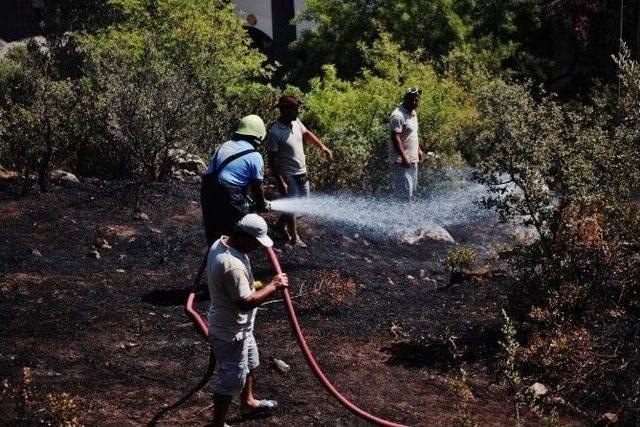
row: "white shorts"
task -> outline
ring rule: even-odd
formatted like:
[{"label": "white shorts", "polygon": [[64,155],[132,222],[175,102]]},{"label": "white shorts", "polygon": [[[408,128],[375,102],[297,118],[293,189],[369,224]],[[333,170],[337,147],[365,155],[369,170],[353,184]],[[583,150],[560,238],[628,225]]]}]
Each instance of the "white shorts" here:
[{"label": "white shorts", "polygon": [[222,340],[212,336],[210,341],[216,360],[216,378],[214,384],[214,391],[218,394],[228,396],[232,396],[239,395],[244,387],[248,373],[256,369],[259,365],[259,355],[256,342],[252,334],[243,339],[230,342]]}]

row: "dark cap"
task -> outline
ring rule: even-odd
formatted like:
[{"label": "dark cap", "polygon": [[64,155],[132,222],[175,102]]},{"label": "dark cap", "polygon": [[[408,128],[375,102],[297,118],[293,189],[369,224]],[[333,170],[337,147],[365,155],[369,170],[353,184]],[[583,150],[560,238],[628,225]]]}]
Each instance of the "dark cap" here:
[{"label": "dark cap", "polygon": [[275,108],[292,108],[299,107],[304,104],[300,99],[293,95],[285,95],[280,97],[277,103],[274,107]]}]

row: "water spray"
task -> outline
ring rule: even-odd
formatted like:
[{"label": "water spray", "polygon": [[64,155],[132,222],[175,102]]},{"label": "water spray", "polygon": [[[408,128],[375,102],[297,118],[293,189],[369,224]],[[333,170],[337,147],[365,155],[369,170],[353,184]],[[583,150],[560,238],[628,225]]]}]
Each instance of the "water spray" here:
[{"label": "water spray", "polygon": [[433,192],[429,195],[412,201],[407,201],[391,198],[324,194],[303,198],[289,198],[274,200],[271,204],[271,210],[292,214],[308,216],[335,224],[341,228],[367,235],[396,238],[408,243],[414,243],[424,237],[429,237],[429,233],[438,233],[438,240],[454,241],[442,227],[468,223],[489,216],[490,212],[480,206],[477,202],[487,194],[485,186],[464,181],[456,188]]}]

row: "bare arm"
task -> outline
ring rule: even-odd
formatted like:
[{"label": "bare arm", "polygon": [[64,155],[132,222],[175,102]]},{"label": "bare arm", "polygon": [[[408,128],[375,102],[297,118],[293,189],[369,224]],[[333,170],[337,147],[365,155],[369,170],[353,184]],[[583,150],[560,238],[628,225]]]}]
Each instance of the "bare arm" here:
[{"label": "bare arm", "polygon": [[276,152],[269,151],[268,156],[270,167],[276,179],[276,183],[279,190],[282,196],[287,196],[287,187],[285,182],[281,174],[280,175],[280,170],[277,156]]},{"label": "bare arm", "polygon": [[304,140],[312,144],[318,148],[324,153],[325,157],[329,160],[333,160],[333,152],[311,131],[307,130],[303,135]]},{"label": "bare arm", "polygon": [[400,138],[400,134],[395,132],[391,132],[391,137],[394,147],[396,151],[400,156],[402,160],[402,165],[405,167],[409,167],[410,163],[405,152]]},{"label": "bare arm", "polygon": [[235,302],[236,306],[242,311],[248,311],[258,306],[268,299],[270,296],[278,290],[288,287],[288,277],[283,273],[274,277],[270,283],[259,290],[240,300]]}]

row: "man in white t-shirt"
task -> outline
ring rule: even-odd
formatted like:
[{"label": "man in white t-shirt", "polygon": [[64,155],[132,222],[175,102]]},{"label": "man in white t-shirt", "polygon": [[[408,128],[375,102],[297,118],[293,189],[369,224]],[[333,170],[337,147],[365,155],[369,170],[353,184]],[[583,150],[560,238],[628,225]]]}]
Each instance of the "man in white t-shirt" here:
[{"label": "man in white t-shirt", "polygon": [[416,88],[409,88],[405,93],[402,104],[395,109],[391,115],[389,121],[390,139],[388,145],[388,155],[395,193],[396,197],[407,200],[413,199],[417,191],[418,183],[418,163],[425,157],[419,143],[419,129],[416,111],[420,101],[421,90]]},{"label": "man in white t-shirt", "polygon": [[[270,128],[265,139],[265,144],[268,151],[270,166],[275,176],[280,193],[285,197],[308,197],[310,189],[303,142],[310,143],[320,149],[328,160],[333,160],[333,152],[312,132],[306,128],[298,118],[299,109],[304,103],[294,95],[285,95],[280,98],[276,106],[280,111],[280,117]],[[274,230],[285,236],[293,247],[307,247],[299,235],[295,215],[283,214],[274,225]]]},{"label": "man in white t-shirt", "polygon": [[207,280],[211,301],[208,313],[208,320],[210,331],[210,341],[216,360],[216,378],[214,388],[214,427],[224,427],[230,404],[234,396],[240,395],[240,408],[243,415],[275,410],[278,402],[271,400],[258,400],[253,395],[253,373],[259,365],[258,349],[253,334],[256,308],[278,290],[288,286],[288,280],[285,274],[276,275],[271,282],[259,290],[253,288],[254,281],[249,260],[247,254],[261,246],[268,247],[274,245],[267,233],[267,225],[263,218],[256,214],[248,214],[238,222],[230,236],[223,236],[212,245],[207,260]]}]

